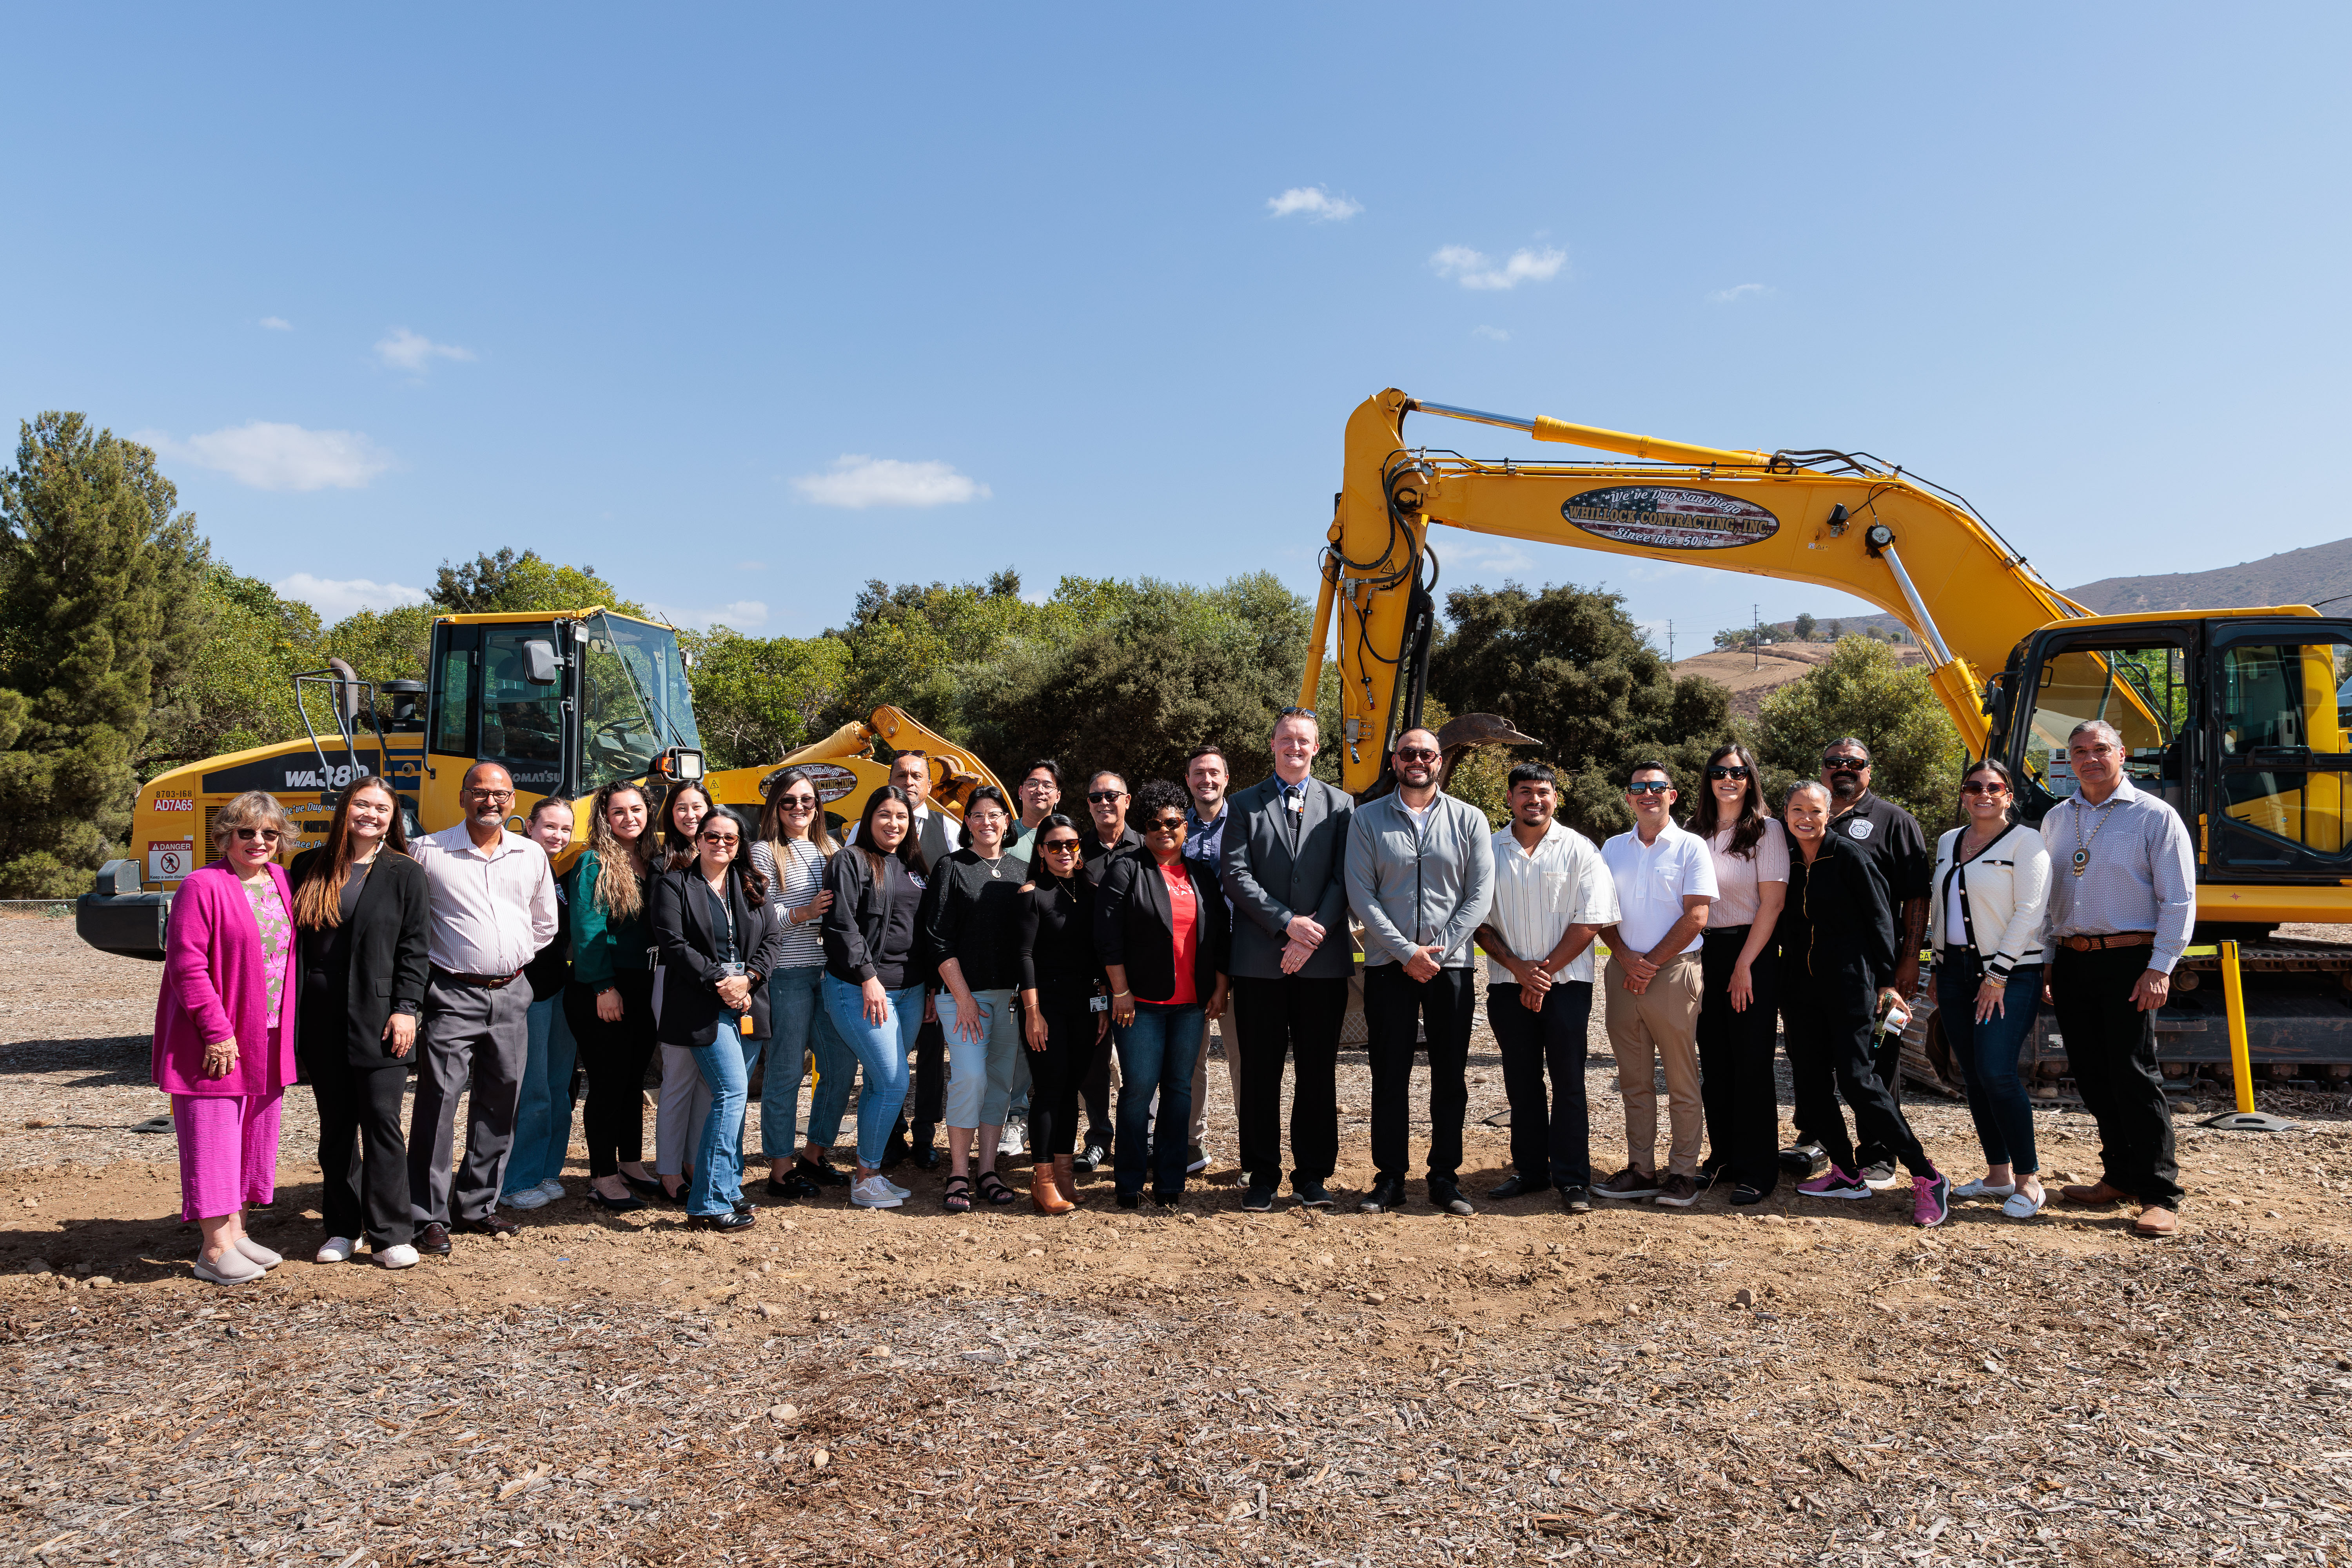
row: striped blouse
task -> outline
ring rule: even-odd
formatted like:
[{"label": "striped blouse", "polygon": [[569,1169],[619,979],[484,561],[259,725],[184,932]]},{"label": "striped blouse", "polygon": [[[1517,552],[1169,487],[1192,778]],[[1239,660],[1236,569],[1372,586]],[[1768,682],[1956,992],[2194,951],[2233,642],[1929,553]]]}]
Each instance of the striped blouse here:
[{"label": "striped blouse", "polygon": [[[771,906],[785,910],[797,910],[811,902],[824,887],[825,858],[806,840],[790,840],[783,843],[788,863],[780,878],[770,843],[755,840],[751,848],[752,865],[767,879]],[[785,922],[785,940],[778,968],[799,968],[821,965],[825,962],[819,921],[811,919],[800,923]]]}]

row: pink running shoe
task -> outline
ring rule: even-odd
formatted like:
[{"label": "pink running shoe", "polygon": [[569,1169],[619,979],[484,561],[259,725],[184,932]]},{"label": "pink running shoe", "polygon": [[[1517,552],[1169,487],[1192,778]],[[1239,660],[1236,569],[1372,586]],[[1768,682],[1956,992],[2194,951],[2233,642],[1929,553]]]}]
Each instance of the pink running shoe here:
[{"label": "pink running shoe", "polygon": [[1912,1183],[1915,1224],[1922,1227],[1932,1227],[1943,1224],[1948,1214],[1951,1191],[1950,1180],[1938,1171],[1923,1179],[1915,1174]]},{"label": "pink running shoe", "polygon": [[1797,1189],[1799,1194],[1812,1197],[1844,1199],[1867,1199],[1874,1195],[1873,1189],[1858,1175],[1832,1165],[1823,1174],[1800,1184]]}]

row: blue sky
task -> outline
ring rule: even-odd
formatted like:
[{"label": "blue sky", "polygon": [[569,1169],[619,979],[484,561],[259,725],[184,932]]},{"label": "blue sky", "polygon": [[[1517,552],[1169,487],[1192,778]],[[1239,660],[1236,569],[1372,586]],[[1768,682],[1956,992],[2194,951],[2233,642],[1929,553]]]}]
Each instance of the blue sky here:
[{"label": "blue sky", "polygon": [[[407,10],[10,6],[0,137],[12,150],[0,414],[68,406],[154,442],[222,557],[339,611],[500,544],[590,564],[680,618],[802,635],[838,623],[865,579],[961,578],[1014,564],[1034,593],[1065,572],[1206,580],[1265,567],[1308,593],[1349,411],[1378,388],[1730,446],[1867,447],[1967,494],[2062,586],[2114,573],[2204,569],[2352,533],[2330,472],[2347,427],[2346,13],[2319,7],[1412,6],[1182,7]],[[1438,540],[1448,582],[1606,582],[1687,652],[1725,624],[1856,607],[1812,588],[1456,534]],[[1480,456],[1564,452],[1466,426],[1446,438]]]}]

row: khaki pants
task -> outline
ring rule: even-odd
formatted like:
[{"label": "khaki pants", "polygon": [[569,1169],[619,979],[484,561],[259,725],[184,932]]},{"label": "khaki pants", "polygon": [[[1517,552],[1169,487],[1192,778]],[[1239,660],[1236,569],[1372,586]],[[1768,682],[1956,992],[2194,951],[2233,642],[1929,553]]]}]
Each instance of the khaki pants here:
[{"label": "khaki pants", "polygon": [[[1189,1142],[1195,1147],[1205,1147],[1207,1128],[1207,1062],[1209,1058],[1210,1035],[1205,1026],[1192,1083],[1193,1112]],[[1207,1024],[1215,1026],[1224,1051],[1224,1063],[1234,1103],[1238,1106],[1241,1096],[1241,1056],[1234,1023],[1234,1011],[1229,998],[1223,1014],[1208,1018]],[[1114,1088],[1116,1083],[1116,1067],[1114,1063]]]},{"label": "khaki pants", "polygon": [[1696,1035],[1702,997],[1702,956],[1696,951],[1683,953],[1661,968],[1640,995],[1626,990],[1624,973],[1612,954],[1604,969],[1605,1024],[1618,1067],[1625,1118],[1630,1166],[1644,1175],[1655,1173],[1656,1102],[1654,1064],[1664,1061],[1668,1095],[1671,1138],[1668,1174],[1696,1176],[1706,1130]]}]

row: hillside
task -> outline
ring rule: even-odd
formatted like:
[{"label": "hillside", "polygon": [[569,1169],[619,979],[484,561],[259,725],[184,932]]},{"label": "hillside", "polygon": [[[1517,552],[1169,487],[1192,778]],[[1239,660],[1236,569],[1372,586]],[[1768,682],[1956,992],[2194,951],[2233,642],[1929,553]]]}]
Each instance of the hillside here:
[{"label": "hillside", "polygon": [[[1726,687],[1730,692],[1732,712],[1751,719],[1757,716],[1765,695],[1779,687],[1798,679],[1828,658],[1834,645],[1826,641],[1805,642],[1777,643],[1758,654],[1741,650],[1717,650],[1678,661],[1672,667],[1676,677],[1705,676]],[[1895,648],[1898,658],[1907,662],[1925,658],[1916,645],[1906,644]],[[1847,622],[1850,631],[1857,623]]]}]

